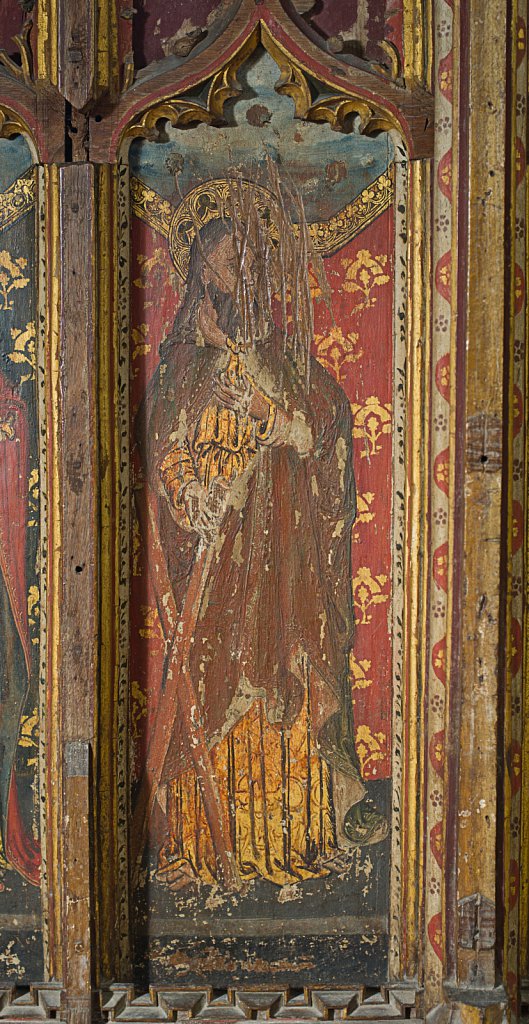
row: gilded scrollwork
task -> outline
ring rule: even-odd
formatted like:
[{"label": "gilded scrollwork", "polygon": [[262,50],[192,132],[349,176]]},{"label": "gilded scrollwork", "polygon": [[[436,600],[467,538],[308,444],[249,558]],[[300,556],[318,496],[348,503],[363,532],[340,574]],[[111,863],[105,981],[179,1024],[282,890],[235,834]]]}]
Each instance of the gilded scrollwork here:
[{"label": "gilded scrollwork", "polygon": [[23,81],[27,84],[31,84],[32,80],[32,59],[31,50],[29,44],[29,34],[32,27],[32,21],[28,20],[20,33],[12,38],[19,50],[21,62],[20,65],[10,57],[5,49],[0,49],[0,62],[14,77]]},{"label": "gilded scrollwork", "polygon": [[225,103],[230,99],[240,95],[241,87],[237,79],[237,75],[240,68],[254,51],[259,41],[259,32],[257,28],[237,52],[214,76],[209,87],[207,102],[207,108],[213,119],[221,120],[223,116]]},{"label": "gilded scrollwork", "polygon": [[15,112],[7,108],[0,106],[0,137],[8,138],[18,134],[28,135],[28,130],[26,125],[22,118]]},{"label": "gilded scrollwork", "polygon": [[36,204],[36,180],[32,170],[18,179],[4,192],[0,194],[0,230],[9,226],[25,214]]},{"label": "gilded scrollwork", "polygon": [[217,120],[209,108],[197,101],[177,98],[172,100],[160,103],[146,111],[139,120],[128,127],[125,133],[127,139],[155,137],[158,121],[167,120],[174,127],[188,127],[199,123],[212,124]]},{"label": "gilded scrollwork", "polygon": [[[184,201],[175,209],[172,204],[146,185],[139,178],[132,176],[130,184],[133,213],[163,236],[168,238],[173,261],[180,277],[185,280],[189,258],[189,251],[197,223],[200,227],[209,220],[225,215],[229,192],[229,183],[226,179],[204,182],[186,196]],[[391,205],[393,198],[393,183],[390,175],[386,171],[337,214],[322,222],[314,222],[308,225],[315,250],[326,256],[334,254],[350,241]],[[263,209],[266,205],[266,189],[261,188],[260,193]]]}]

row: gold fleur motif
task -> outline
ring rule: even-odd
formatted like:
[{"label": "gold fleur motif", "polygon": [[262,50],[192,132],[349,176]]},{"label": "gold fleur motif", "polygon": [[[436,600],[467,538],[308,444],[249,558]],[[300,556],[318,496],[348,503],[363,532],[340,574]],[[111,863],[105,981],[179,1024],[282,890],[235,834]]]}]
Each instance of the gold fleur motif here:
[{"label": "gold fleur motif", "polygon": [[[132,328],[131,335],[133,344],[131,361],[147,355],[151,349],[151,345],[148,339],[149,326],[144,323]],[[134,378],[138,372],[138,366],[137,365],[131,373]]]},{"label": "gold fleur motif", "polygon": [[375,517],[375,513],[371,511],[371,506],[376,495],[372,492],[365,492],[357,495],[357,513],[352,536],[353,542],[357,543],[360,539],[360,533],[357,528],[360,524],[371,522]]},{"label": "gold fleur motif", "polygon": [[374,768],[377,762],[384,760],[387,752],[387,737],[385,733],[381,732],[373,733],[368,725],[363,724],[358,726],[356,730],[356,748],[360,762],[363,774],[376,774],[376,768]]},{"label": "gold fleur motif", "polygon": [[357,660],[353,652],[351,652],[349,658],[350,669],[352,678],[352,690],[366,689],[373,685],[373,680],[367,677],[371,669],[371,661],[367,659]]},{"label": "gold fleur motif", "polygon": [[327,335],[315,335],[315,342],[318,360],[340,382],[344,380],[346,368],[358,360],[363,355],[363,351],[358,344],[358,333],[350,332],[345,336],[341,327],[335,325]]},{"label": "gold fleur motif", "polygon": [[157,606],[141,605],[140,609],[143,620],[143,627],[139,629],[139,634],[143,639],[152,640],[156,640],[164,642],[164,638],[158,612]]},{"label": "gold fleur motif", "polygon": [[26,748],[29,751],[33,750],[35,752],[33,756],[28,757],[27,762],[27,767],[36,766],[38,758],[39,734],[39,718],[37,709],[34,709],[31,715],[22,716],[18,743],[20,747]]},{"label": "gold fleur motif", "polygon": [[380,441],[381,437],[391,433],[391,403],[384,404],[380,402],[377,396],[368,396],[363,405],[357,404],[352,405],[354,420],[353,437],[364,440],[365,444],[360,453],[362,458],[373,456],[383,449]]},{"label": "gold fleur motif", "polygon": [[388,254],[373,255],[368,249],[361,249],[354,259],[348,258],[341,261],[346,271],[343,287],[344,291],[354,294],[360,294],[362,298],[359,303],[360,307],[366,309],[374,306],[377,300],[377,296],[373,290],[386,284],[391,280],[387,270]]},{"label": "gold fleur motif", "polygon": [[39,498],[40,494],[39,477],[39,472],[37,468],[33,468],[30,473],[28,480],[29,504],[29,513],[28,526],[36,526],[39,509]]},{"label": "gold fleur motif", "polygon": [[0,310],[8,310],[13,308],[13,298],[10,297],[11,292],[26,287],[31,278],[25,276],[23,272],[29,263],[25,257],[13,258],[7,250],[2,250],[0,253],[0,298],[2,302]]},{"label": "gold fleur motif", "polygon": [[353,582],[354,607],[360,613],[356,620],[359,625],[368,624],[372,619],[371,608],[378,604],[389,601],[388,576],[384,574],[373,575],[368,567],[364,566],[358,569]]},{"label": "gold fleur motif", "polygon": [[140,733],[140,722],[147,714],[147,698],[138,681],[132,679],[131,684],[131,723],[133,738],[136,742]]},{"label": "gold fleur motif", "polygon": [[176,275],[173,269],[168,265],[167,252],[167,248],[157,247],[150,257],[142,254],[137,254],[137,262],[140,268],[140,276],[133,280],[133,285],[139,289],[146,289],[157,283],[160,278],[164,279],[168,276],[173,284],[175,283]]},{"label": "gold fleur motif", "polygon": [[13,362],[21,365],[25,364],[30,367],[30,372],[22,374],[20,383],[34,379],[36,370],[36,339],[35,322],[26,323],[25,329],[11,328],[11,337],[14,343],[13,351],[9,354],[8,358]]}]

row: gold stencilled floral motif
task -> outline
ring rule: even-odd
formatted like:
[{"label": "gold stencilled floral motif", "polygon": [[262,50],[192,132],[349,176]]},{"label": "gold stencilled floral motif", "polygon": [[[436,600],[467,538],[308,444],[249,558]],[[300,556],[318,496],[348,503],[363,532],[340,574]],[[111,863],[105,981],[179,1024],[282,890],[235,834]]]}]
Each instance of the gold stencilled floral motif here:
[{"label": "gold stencilled floral motif", "polygon": [[171,284],[175,285],[176,281],[176,274],[173,267],[169,264],[167,254],[167,248],[157,247],[150,257],[142,254],[137,254],[137,262],[140,268],[140,276],[133,280],[133,285],[139,289],[146,289],[157,283],[159,278],[169,278]]},{"label": "gold stencilled floral motif", "polygon": [[368,725],[362,724],[357,727],[356,734],[356,748],[361,765],[362,772],[363,776],[376,774],[376,763],[384,760],[387,753],[387,737],[385,733],[381,732],[373,733]]},{"label": "gold stencilled floral motif", "polygon": [[[35,585],[31,585],[28,592],[27,602],[28,614],[28,621],[29,625],[32,630],[37,630],[40,619],[40,595],[39,588]],[[38,637],[34,636],[31,642],[36,646],[39,642]]]},{"label": "gold stencilled floral motif", "polygon": [[131,701],[130,705],[131,711],[131,718],[132,736],[134,741],[138,740],[140,733],[140,725],[141,721],[147,714],[147,697],[137,680],[131,680]]},{"label": "gold stencilled floral motif", "polygon": [[36,766],[38,758],[39,736],[39,718],[37,709],[34,709],[31,715],[26,715],[21,718],[21,724],[18,745],[28,750],[28,754],[27,767]]},{"label": "gold stencilled floral motif", "polygon": [[[133,345],[131,357],[131,362],[142,357],[147,355],[151,349],[151,345],[148,339],[149,326],[145,323],[141,323],[137,327],[133,327],[131,333]],[[133,379],[139,373],[137,364],[131,372]]]},{"label": "gold stencilled floral motif", "polygon": [[40,489],[39,482],[39,472],[37,468],[33,468],[30,473],[28,480],[28,510],[29,512],[28,527],[36,526],[38,521]]},{"label": "gold stencilled floral motif", "polygon": [[30,278],[25,276],[24,272],[28,264],[26,257],[13,258],[7,250],[0,250],[0,299],[2,303],[0,310],[8,310],[13,308],[13,299],[10,295],[12,291],[21,289],[25,287],[29,284]]},{"label": "gold stencilled floral motif", "polygon": [[340,383],[344,380],[346,368],[360,359],[363,354],[363,349],[358,345],[359,335],[355,332],[344,333],[341,327],[335,325],[327,335],[315,335],[315,342],[317,357],[320,363],[333,374]]},{"label": "gold stencilled floral motif", "polygon": [[356,690],[367,689],[373,685],[373,680],[367,676],[370,672],[372,663],[367,659],[357,660],[353,652],[350,652],[349,661],[352,683],[352,691]]},{"label": "gold stencilled floral motif", "polygon": [[353,588],[354,606],[358,613],[356,620],[358,625],[368,624],[372,619],[372,614],[370,610],[375,605],[387,602],[389,598],[389,592],[388,588],[389,578],[386,574],[373,575],[368,567],[364,566],[358,569],[353,581]]},{"label": "gold stencilled floral motif", "polygon": [[164,645],[165,641],[157,607],[155,606],[141,605],[141,613],[143,620],[143,627],[139,629],[139,634],[143,639],[158,641]]},{"label": "gold stencilled floral motif", "polygon": [[365,443],[360,453],[361,458],[370,457],[383,450],[380,441],[381,437],[391,433],[391,426],[392,412],[390,403],[381,403],[377,396],[368,396],[363,405],[357,404],[352,405],[354,420],[353,436],[358,439],[363,439]]},{"label": "gold stencilled floral motif", "polygon": [[36,334],[34,322],[28,322],[25,329],[19,328],[12,328],[11,333],[11,337],[14,343],[14,349],[9,355],[9,359],[16,364],[26,365],[30,367],[30,373],[23,373],[20,379],[20,383],[34,379],[36,371]]},{"label": "gold stencilled floral motif", "polygon": [[342,265],[346,271],[343,287],[344,291],[355,294],[359,293],[363,298],[359,301],[359,306],[366,309],[374,306],[377,300],[375,289],[390,282],[390,277],[387,272],[388,254],[373,255],[368,249],[360,249],[354,259],[348,258],[342,260]]}]

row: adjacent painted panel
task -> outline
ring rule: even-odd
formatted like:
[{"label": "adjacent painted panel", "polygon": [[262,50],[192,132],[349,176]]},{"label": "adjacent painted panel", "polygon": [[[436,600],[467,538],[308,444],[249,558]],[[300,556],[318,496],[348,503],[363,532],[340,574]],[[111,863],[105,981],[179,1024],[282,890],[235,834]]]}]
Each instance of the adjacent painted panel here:
[{"label": "adjacent painted panel", "polygon": [[40,889],[39,710],[40,593],[40,523],[39,440],[37,393],[37,341],[36,178],[29,149],[22,137],[0,140],[0,630],[0,919],[1,923],[0,960],[3,976],[32,980],[43,977]]}]

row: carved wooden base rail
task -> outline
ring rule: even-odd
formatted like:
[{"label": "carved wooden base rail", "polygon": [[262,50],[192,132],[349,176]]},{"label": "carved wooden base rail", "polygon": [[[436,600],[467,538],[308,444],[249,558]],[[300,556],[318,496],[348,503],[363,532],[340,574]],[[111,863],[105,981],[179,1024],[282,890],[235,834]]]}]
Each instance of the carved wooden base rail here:
[{"label": "carved wooden base rail", "polygon": [[[198,1020],[212,1022],[229,1022],[272,1019],[294,1022],[328,1020],[368,1021],[372,1024],[388,1021],[398,1024],[411,1018],[418,1020],[421,992],[413,985],[384,986],[379,990],[360,986],[347,988],[309,988],[300,989],[278,988],[267,990],[247,988],[220,990],[209,987],[151,987],[148,993],[136,995],[134,987],[126,984],[116,984],[99,993],[103,1020],[149,1024],[161,1021]],[[61,984],[30,985],[26,990],[14,985],[0,987],[0,1020],[5,1024],[16,1021],[61,1020]]]},{"label": "carved wooden base rail", "polygon": [[102,1006],[103,1015],[109,1020],[143,1022],[192,1019],[214,1021],[240,1021],[264,1019],[313,1021],[312,1020],[402,1021],[416,1016],[418,991],[414,986],[387,986],[377,990],[352,986],[348,988],[306,988],[302,990],[276,987],[266,990],[244,987],[219,991],[210,987],[151,987],[150,992],[135,998],[133,988],[115,984]]},{"label": "carved wooden base rail", "polygon": [[39,1020],[60,1019],[60,1014],[62,987],[60,983],[51,982],[31,984],[29,986],[0,984],[0,1020],[4,1021]]}]

